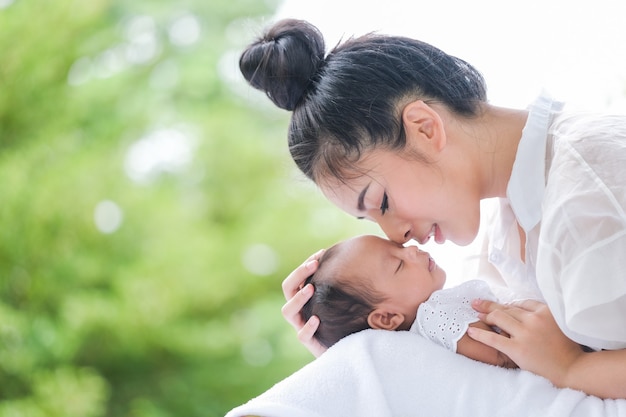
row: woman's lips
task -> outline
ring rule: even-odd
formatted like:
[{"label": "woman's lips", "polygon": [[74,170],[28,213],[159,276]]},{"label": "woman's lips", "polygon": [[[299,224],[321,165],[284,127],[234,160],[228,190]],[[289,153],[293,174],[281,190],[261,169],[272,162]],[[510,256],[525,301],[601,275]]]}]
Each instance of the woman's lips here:
[{"label": "woman's lips", "polygon": [[431,237],[434,237],[436,244],[440,244],[444,243],[446,239],[438,225],[437,223],[433,224],[430,230],[427,235],[423,238],[419,239],[418,241],[421,245],[425,244],[429,241]]},{"label": "woman's lips", "polygon": [[441,230],[437,224],[435,224],[435,233],[434,231],[435,242],[438,244],[443,244],[446,240]]},{"label": "woman's lips", "polygon": [[434,234],[435,225],[433,225],[427,235],[423,237],[418,239],[418,243],[422,245],[426,244]]}]

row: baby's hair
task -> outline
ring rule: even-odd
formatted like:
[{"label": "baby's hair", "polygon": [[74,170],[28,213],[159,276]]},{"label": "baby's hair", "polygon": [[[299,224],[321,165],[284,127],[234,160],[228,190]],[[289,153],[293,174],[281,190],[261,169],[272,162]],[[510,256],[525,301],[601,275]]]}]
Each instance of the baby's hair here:
[{"label": "baby's hair", "polygon": [[313,296],[303,307],[300,314],[305,321],[314,316],[319,317],[320,323],[314,337],[324,346],[329,347],[350,334],[371,328],[368,323],[368,316],[385,298],[373,290],[367,278],[346,279],[350,271],[345,268],[332,267],[336,264],[330,261],[337,253],[338,244],[328,248],[320,260],[317,271],[306,279],[305,284],[311,283],[315,289]]}]

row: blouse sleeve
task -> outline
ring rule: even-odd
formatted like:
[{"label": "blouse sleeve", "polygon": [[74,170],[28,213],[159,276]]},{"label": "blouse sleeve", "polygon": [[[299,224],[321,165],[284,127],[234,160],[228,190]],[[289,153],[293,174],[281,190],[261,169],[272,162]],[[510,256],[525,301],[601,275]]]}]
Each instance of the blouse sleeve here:
[{"label": "blouse sleeve", "polygon": [[[557,322],[566,335],[578,342],[595,348],[612,349],[626,348],[626,117],[606,117],[601,119],[578,120],[568,125],[568,138],[557,142],[544,196],[542,221],[537,260],[537,282]],[[595,137],[589,137],[589,132],[595,132]]]}]

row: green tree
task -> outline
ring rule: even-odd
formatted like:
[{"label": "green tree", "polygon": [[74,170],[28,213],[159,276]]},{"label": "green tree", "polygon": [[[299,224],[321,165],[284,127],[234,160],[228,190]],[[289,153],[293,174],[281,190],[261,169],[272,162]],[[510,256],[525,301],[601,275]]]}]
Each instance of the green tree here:
[{"label": "green tree", "polygon": [[329,207],[314,187],[296,173],[284,146],[288,114],[276,109],[237,78],[236,57],[273,7],[257,0],[168,2],[107,0],[17,0],[0,8],[0,285],[0,416],[217,416],[255,396],[311,359],[281,316],[281,280],[310,253],[365,228]]}]

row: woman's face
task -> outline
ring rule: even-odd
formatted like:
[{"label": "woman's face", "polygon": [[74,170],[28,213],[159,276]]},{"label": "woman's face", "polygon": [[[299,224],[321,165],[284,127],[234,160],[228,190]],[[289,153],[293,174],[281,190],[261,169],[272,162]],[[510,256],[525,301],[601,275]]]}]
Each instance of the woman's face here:
[{"label": "woman's face", "polygon": [[335,179],[320,182],[320,187],[325,196],[334,204],[345,212],[358,218],[368,219],[378,223],[384,232],[391,240],[402,244],[413,238],[422,245],[432,237],[438,243],[444,243],[447,239],[459,245],[466,245],[472,242],[477,235],[480,219],[480,198],[475,179],[464,164],[446,160],[443,154],[439,160],[428,163],[401,156],[398,152],[378,149],[372,151],[359,162],[359,169],[366,174],[354,179],[350,179],[344,183]]}]

